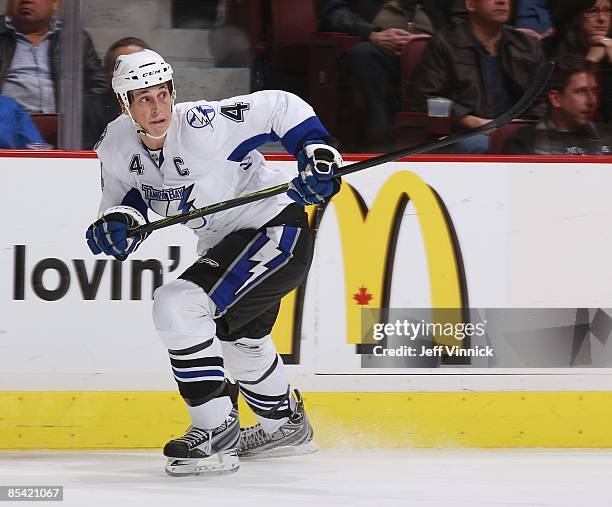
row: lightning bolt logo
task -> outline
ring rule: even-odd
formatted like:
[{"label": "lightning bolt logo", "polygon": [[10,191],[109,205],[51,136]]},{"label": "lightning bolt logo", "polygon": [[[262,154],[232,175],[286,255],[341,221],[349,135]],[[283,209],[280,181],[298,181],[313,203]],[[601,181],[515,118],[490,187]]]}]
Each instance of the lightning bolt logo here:
[{"label": "lightning bolt logo", "polygon": [[178,211],[182,213],[188,212],[192,207],[196,199],[188,200],[193,190],[194,185],[192,184],[184,189],[183,196],[178,206]]},{"label": "lightning bolt logo", "polygon": [[[184,191],[183,196],[178,206],[178,210],[181,214],[189,211],[196,208],[194,204],[195,199],[189,200],[194,187],[194,183],[185,188]],[[193,222],[194,226],[190,225],[188,226],[193,229],[197,229],[203,227],[207,222],[204,217],[188,221],[182,222],[183,225],[189,222]],[[197,221],[202,220],[202,223]]]},{"label": "lightning bolt logo", "polygon": [[255,263],[249,270],[250,276],[235,293],[238,293],[256,279],[268,270],[267,264],[276,258],[279,254],[283,253],[273,241],[267,241],[265,245],[252,255],[248,260],[251,262]]}]

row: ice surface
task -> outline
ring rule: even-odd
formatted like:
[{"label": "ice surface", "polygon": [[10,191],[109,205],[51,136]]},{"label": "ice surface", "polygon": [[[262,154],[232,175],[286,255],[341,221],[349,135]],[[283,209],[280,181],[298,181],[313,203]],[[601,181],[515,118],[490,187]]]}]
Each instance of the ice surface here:
[{"label": "ice surface", "polygon": [[216,477],[170,478],[163,471],[164,460],[159,451],[144,452],[122,451],[88,452],[0,452],[0,485],[64,485],[64,502],[55,504],[84,507],[105,506],[178,507],[224,505],[240,507],[244,505],[271,507],[317,505],[371,506],[408,505],[417,507],[446,506],[492,507],[497,506],[612,506],[612,450],[444,450],[324,450],[312,455],[243,462],[239,473]]}]

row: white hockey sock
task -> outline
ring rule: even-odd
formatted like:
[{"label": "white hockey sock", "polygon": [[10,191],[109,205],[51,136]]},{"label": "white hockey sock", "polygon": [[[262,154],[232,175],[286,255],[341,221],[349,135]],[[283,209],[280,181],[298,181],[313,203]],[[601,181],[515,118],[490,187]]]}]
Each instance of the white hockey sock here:
[{"label": "white hockey sock", "polygon": [[193,426],[200,429],[213,429],[221,425],[229,414],[232,408],[232,404],[229,397],[225,396],[223,397],[213,399],[201,405],[193,407],[188,405],[186,405],[191,417],[192,425]]},{"label": "white hockey sock", "polygon": [[243,397],[257,417],[264,430],[270,433],[275,431],[286,422],[295,409],[295,401],[289,389],[289,385],[282,359],[277,353],[270,335],[262,338],[242,338],[234,342],[222,342],[224,358],[226,366],[238,383]]},{"label": "white hockey sock", "polygon": [[230,412],[232,405],[230,398],[225,394],[221,394],[225,381],[225,371],[221,344],[215,334],[216,326],[213,317],[217,308],[202,288],[189,281],[179,279],[170,282],[156,290],[153,311],[154,323],[160,337],[168,349],[173,374],[191,417],[193,426],[202,429],[212,429],[217,427],[223,422]]}]

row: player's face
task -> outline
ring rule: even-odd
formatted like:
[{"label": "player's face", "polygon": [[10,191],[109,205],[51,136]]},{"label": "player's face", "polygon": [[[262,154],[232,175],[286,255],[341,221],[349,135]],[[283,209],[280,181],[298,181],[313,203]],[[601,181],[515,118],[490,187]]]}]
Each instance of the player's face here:
[{"label": "player's face", "polygon": [[573,75],[563,92],[551,92],[550,99],[553,106],[564,118],[569,127],[576,129],[581,128],[585,126],[592,121],[598,105],[597,82],[593,74],[582,72]]},{"label": "player's face", "polygon": [[587,37],[598,36],[606,36],[609,32],[611,19],[609,10],[611,5],[610,0],[598,0],[594,7],[582,12],[579,21],[581,28]]},{"label": "player's face", "polygon": [[132,93],[132,99],[130,107],[130,111],[135,121],[148,132],[155,136],[161,135],[169,128],[172,115],[172,98],[167,84],[163,84],[147,88],[136,90]]},{"label": "player's face", "polygon": [[510,15],[510,6],[511,0],[466,0],[465,4],[470,16],[483,21],[491,23],[502,24],[507,23]]},{"label": "player's face", "polygon": [[13,19],[17,24],[24,25],[44,23],[48,23],[54,12],[58,6],[58,0],[9,0],[8,11],[11,15]]}]

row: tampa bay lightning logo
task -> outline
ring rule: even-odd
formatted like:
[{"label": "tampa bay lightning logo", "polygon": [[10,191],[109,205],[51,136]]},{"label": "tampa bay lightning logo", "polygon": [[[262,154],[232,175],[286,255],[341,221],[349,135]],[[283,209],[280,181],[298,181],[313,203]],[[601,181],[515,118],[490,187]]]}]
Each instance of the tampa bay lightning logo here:
[{"label": "tampa bay lightning logo", "polygon": [[203,105],[192,107],[187,113],[186,116],[187,121],[192,128],[203,128],[212,125],[212,121],[215,116],[215,110],[211,106]]},{"label": "tampa bay lightning logo", "polygon": [[[157,189],[149,185],[143,184],[141,194],[148,207],[160,216],[169,216],[192,211],[196,209],[195,198],[192,198],[192,193],[194,189],[194,184],[188,186],[184,186],[172,188]],[[198,217],[181,223],[192,229],[198,229],[203,227],[207,224],[207,220],[202,217]]]}]

